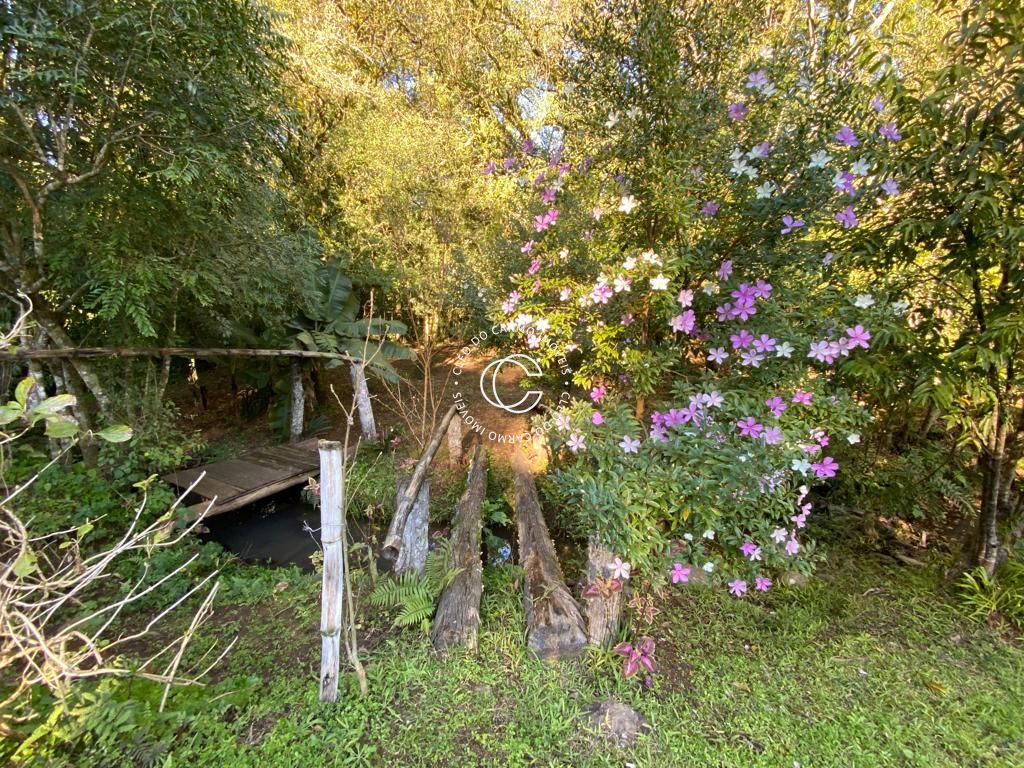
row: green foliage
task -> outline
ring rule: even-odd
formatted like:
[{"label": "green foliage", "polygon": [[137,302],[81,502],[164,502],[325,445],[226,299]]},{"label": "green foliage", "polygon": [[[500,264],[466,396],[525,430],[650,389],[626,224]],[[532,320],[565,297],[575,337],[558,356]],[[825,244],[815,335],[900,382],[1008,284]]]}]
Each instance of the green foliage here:
[{"label": "green foliage", "polygon": [[428,554],[424,573],[422,578],[410,570],[396,577],[380,578],[370,598],[371,605],[385,609],[399,609],[393,625],[398,627],[420,626],[424,632],[428,629],[441,593],[452,581],[461,569],[453,567],[450,541],[442,540],[434,551]]},{"label": "green foliage", "polygon": [[1019,630],[1024,630],[1024,563],[1016,560],[1009,560],[1001,565],[994,576],[989,577],[983,568],[977,568],[964,574],[959,581],[958,586],[961,601],[971,617],[986,621],[1010,620]]}]

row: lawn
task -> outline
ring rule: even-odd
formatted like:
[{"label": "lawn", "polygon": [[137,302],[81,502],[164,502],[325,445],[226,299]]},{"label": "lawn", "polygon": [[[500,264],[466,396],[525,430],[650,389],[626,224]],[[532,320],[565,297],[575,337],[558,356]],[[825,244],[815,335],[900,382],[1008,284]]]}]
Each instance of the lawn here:
[{"label": "lawn", "polygon": [[[603,651],[561,666],[542,663],[526,654],[515,567],[491,567],[486,571],[480,655],[435,656],[421,631],[390,632],[387,617],[369,611],[363,632],[371,695],[362,700],[350,679],[337,706],[317,702],[317,578],[291,570],[263,575],[281,579],[276,590],[245,605],[221,605],[216,633],[241,635],[219,681],[208,693],[183,692],[196,711],[176,737],[161,765],[264,766],[332,765],[487,766],[565,765],[580,766],[921,766],[1024,766],[1024,656],[1011,633],[965,619],[955,600],[937,589],[938,570],[891,566],[872,556],[833,548],[829,561],[807,586],[776,591],[758,599],[735,600],[721,591],[677,587],[661,606],[648,633],[658,641],[655,656],[659,670],[650,691],[620,675],[619,657]],[[593,702],[613,697],[636,708],[652,726],[633,746],[621,749],[604,742],[588,727],[583,712]],[[222,697],[209,707],[197,702]]]}]

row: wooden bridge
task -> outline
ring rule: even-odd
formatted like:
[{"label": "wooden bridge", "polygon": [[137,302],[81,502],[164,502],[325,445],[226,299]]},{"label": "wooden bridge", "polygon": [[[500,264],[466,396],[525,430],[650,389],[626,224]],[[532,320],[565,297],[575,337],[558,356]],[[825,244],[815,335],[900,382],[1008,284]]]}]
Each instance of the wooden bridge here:
[{"label": "wooden bridge", "polygon": [[203,474],[191,492],[205,500],[190,507],[199,514],[213,501],[206,517],[231,511],[306,482],[308,477],[319,475],[319,458],[316,438],[299,443],[263,448],[236,458],[166,474],[161,479],[183,491],[187,489]]}]

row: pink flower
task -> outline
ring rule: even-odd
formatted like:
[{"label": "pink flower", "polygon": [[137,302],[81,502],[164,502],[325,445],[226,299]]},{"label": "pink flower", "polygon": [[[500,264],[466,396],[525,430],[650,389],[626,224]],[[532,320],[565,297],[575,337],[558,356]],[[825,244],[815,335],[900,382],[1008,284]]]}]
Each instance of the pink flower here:
[{"label": "pink flower", "polygon": [[653,656],[655,649],[655,642],[649,637],[643,637],[636,646],[626,643],[621,643],[612,650],[616,653],[626,657],[624,664],[624,677],[629,678],[637,674],[640,670],[641,666],[649,672],[655,672]]},{"label": "pink flower", "polygon": [[744,556],[752,560],[761,560],[761,550],[759,546],[752,542],[748,541],[743,544],[740,549]]},{"label": "pink flower", "polygon": [[610,574],[611,578],[622,580],[629,580],[631,573],[631,564],[627,561],[622,561],[620,557],[616,557],[609,565]]},{"label": "pink flower", "polygon": [[549,205],[553,203],[555,199],[557,192],[555,188],[551,187],[547,187],[542,191],[541,199],[543,203]]},{"label": "pink flower", "polygon": [[727,280],[732,273],[733,269],[733,264],[731,260],[724,260],[720,265],[717,274],[718,278],[723,281]]},{"label": "pink flower", "polygon": [[800,404],[810,406],[812,401],[813,393],[800,390],[796,390],[793,395],[792,400],[793,404]]},{"label": "pink flower", "polygon": [[729,590],[734,596],[739,597],[746,593],[748,589],[747,582],[739,579],[737,579],[728,583]]},{"label": "pink flower", "polygon": [[622,316],[620,321],[621,325],[625,326],[629,326],[633,323],[635,319],[632,313],[627,313]]},{"label": "pink flower", "polygon": [[779,426],[771,426],[766,428],[763,434],[763,438],[768,445],[775,445],[784,441],[784,434]]},{"label": "pink flower", "polygon": [[759,437],[763,433],[764,427],[758,423],[753,417],[747,417],[736,422],[736,425],[740,432],[741,436],[755,438]]},{"label": "pink flower", "polygon": [[838,463],[831,457],[825,457],[822,461],[811,465],[817,477],[822,478],[831,478],[835,476],[839,467]]},{"label": "pink flower", "polygon": [[599,426],[604,423],[604,419],[602,415],[599,411],[595,411],[592,415],[591,421],[594,425]]},{"label": "pink flower", "polygon": [[791,556],[795,555],[800,549],[800,545],[795,538],[792,538],[787,541],[785,548],[786,552]]},{"label": "pink flower", "polygon": [[771,587],[773,583],[771,579],[766,577],[760,577],[760,576],[755,579],[755,586],[757,590],[763,592],[767,592]]},{"label": "pink flower", "polygon": [[730,339],[733,349],[743,349],[751,345],[754,339],[754,337],[745,329],[741,329],[738,333],[730,336]]},{"label": "pink flower", "polygon": [[688,309],[681,314],[674,317],[670,322],[673,331],[690,334],[695,326],[695,314],[692,309]]},{"label": "pink flower", "polygon": [[541,267],[541,260],[536,258],[532,260],[532,261],[528,269],[528,274],[533,275],[540,271]]},{"label": "pink flower", "polygon": [[692,569],[684,567],[682,563],[676,562],[670,572],[671,579],[673,584],[683,583],[687,583]]},{"label": "pink flower", "polygon": [[788,407],[781,397],[776,396],[765,401],[765,405],[767,405],[775,418],[779,418],[781,415]]},{"label": "pink flower", "polygon": [[689,289],[682,289],[678,295],[677,300],[681,307],[685,309],[686,308],[692,306],[694,295],[693,291]]},{"label": "pink flower", "polygon": [[590,396],[593,402],[600,402],[604,398],[607,393],[607,388],[603,385],[598,385],[591,389]]},{"label": "pink flower", "polygon": [[607,304],[613,295],[613,288],[606,283],[600,281],[592,290],[590,296],[591,300],[595,303],[602,304]]},{"label": "pink flower", "polygon": [[857,325],[852,328],[848,328],[846,331],[849,341],[850,347],[853,348],[860,346],[866,349],[869,349],[869,342],[871,338],[871,334],[861,325]]},{"label": "pink flower", "polygon": [[[801,513],[791,517],[791,521],[795,524],[796,528],[801,529],[805,527],[806,523],[807,513],[801,511]],[[777,530],[783,530],[782,528]]]},{"label": "pink flower", "polygon": [[521,252],[525,254],[530,254],[535,246],[535,241],[529,240],[521,246]]}]

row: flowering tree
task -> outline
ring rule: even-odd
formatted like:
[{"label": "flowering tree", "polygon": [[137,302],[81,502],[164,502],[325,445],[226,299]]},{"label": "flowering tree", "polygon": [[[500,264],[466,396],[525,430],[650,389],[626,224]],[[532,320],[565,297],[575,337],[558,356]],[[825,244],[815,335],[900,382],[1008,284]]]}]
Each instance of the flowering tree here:
[{"label": "flowering tree", "polygon": [[[528,142],[521,153],[489,166],[487,172],[519,174],[534,191],[534,217],[520,249],[531,261],[500,309],[526,347],[541,357],[574,350],[575,382],[590,393],[557,415],[548,440],[558,463],[552,478],[567,502],[654,583],[702,580],[725,584],[735,596],[771,589],[780,571],[809,571],[817,554],[802,530],[811,511],[810,486],[834,477],[870,417],[836,375],[895,324],[904,307],[866,293],[852,295],[838,266],[845,257],[832,243],[898,194],[900,182],[877,171],[902,135],[883,100],[849,101],[851,21],[823,19],[812,39],[783,37],[773,49],[754,45],[760,30],[738,11],[682,11],[660,1],[601,10],[583,26],[563,90],[564,142],[544,152]],[[692,29],[715,29],[711,42],[694,37]]]}]

